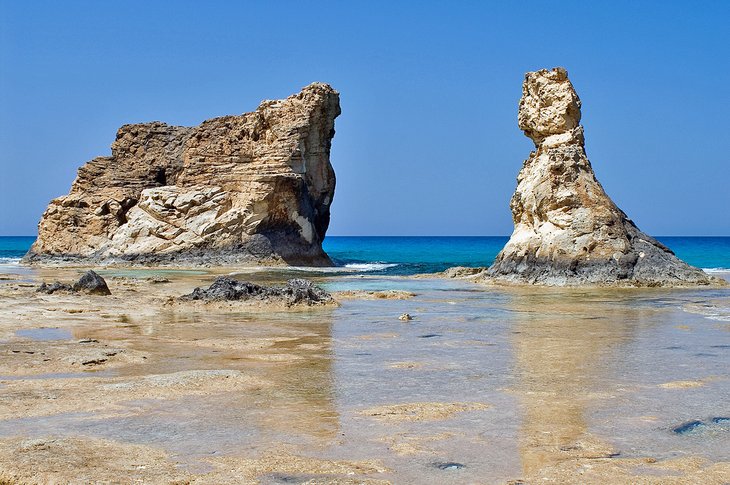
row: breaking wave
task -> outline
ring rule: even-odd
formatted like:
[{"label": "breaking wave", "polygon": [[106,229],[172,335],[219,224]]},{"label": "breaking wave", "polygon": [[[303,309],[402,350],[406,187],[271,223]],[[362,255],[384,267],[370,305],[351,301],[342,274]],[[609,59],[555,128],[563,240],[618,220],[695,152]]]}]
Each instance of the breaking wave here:
[{"label": "breaking wave", "polygon": [[350,269],[356,271],[361,271],[365,272],[372,271],[379,271],[398,266],[398,264],[394,263],[383,263],[378,262],[374,263],[355,263],[345,264],[344,268]]},{"label": "breaking wave", "polygon": [[323,274],[353,274],[367,272],[383,271],[400,265],[399,264],[391,263],[374,262],[376,263],[348,263],[343,265],[330,267],[287,266],[264,266],[243,268],[230,275],[263,272],[298,272],[314,274],[316,273]]}]

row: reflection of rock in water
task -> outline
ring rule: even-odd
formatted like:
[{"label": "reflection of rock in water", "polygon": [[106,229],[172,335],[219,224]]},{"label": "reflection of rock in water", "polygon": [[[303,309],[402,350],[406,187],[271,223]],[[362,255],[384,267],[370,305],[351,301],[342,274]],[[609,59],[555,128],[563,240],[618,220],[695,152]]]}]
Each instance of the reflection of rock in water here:
[{"label": "reflection of rock in water", "polygon": [[[339,417],[335,409],[332,389],[331,334],[331,315],[327,310],[314,313],[240,314],[209,312],[190,313],[168,310],[158,314],[157,318],[127,316],[125,324],[92,329],[79,333],[80,337],[104,341],[120,340],[129,342],[132,350],[155,356],[154,363],[148,361],[121,369],[121,375],[134,382],[152,375],[164,375],[194,369],[225,369],[238,372],[254,383],[253,388],[238,388],[221,381],[202,394],[187,398],[185,387],[170,389],[169,395],[160,397],[168,401],[150,405],[135,419],[148,424],[156,420],[186,437],[188,442],[177,442],[171,447],[183,454],[194,451],[200,442],[209,447],[234,451],[237,446],[252,446],[263,452],[284,434],[290,436],[297,435],[297,440],[320,439],[328,440],[336,436],[339,428]],[[176,406],[185,408],[186,423],[175,417]],[[194,423],[207,423],[201,427]]]},{"label": "reflection of rock in water", "polygon": [[[512,292],[513,345],[516,362],[516,390],[523,408],[523,421],[520,433],[520,452],[525,480],[529,483],[642,483],[662,485],[666,483],[726,483],[730,472],[730,462],[713,460],[703,453],[694,454],[682,448],[671,450],[671,459],[642,455],[641,446],[634,447],[635,434],[631,434],[631,450],[615,450],[600,436],[592,434],[588,417],[606,404],[607,400],[624,388],[641,383],[641,375],[623,375],[624,361],[635,357],[631,344],[639,338],[638,332],[655,326],[668,315],[662,308],[643,306],[640,294],[600,291],[519,291]],[[698,437],[706,430],[717,434],[723,432],[722,415],[675,425],[674,434],[678,439]],[[610,438],[614,439],[625,433],[637,433],[620,427],[620,416],[614,415],[610,424],[617,425]],[[651,365],[656,363],[641,358],[632,364]]]},{"label": "reflection of rock in water", "polygon": [[[584,294],[557,294],[548,292],[536,294],[516,294],[512,306],[515,321],[513,342],[516,358],[518,384],[517,388],[524,410],[524,417],[520,446],[524,471],[527,477],[538,475],[541,470],[568,459],[610,456],[614,451],[590,435],[587,430],[586,413],[610,370],[609,363],[614,346],[631,339],[632,327],[642,315],[625,310],[601,308],[599,301],[592,302]],[[607,320],[594,320],[597,313],[606,316]]]},{"label": "reflection of rock in water", "polygon": [[[339,436],[339,416],[334,405],[332,367],[331,309],[279,312],[237,312],[208,309],[198,311],[162,304],[167,294],[181,294],[198,282],[180,277],[163,286],[137,280],[111,280],[114,295],[101,305],[88,306],[88,297],[74,294],[54,296],[52,312],[32,288],[6,290],[0,297],[0,311],[47,328],[52,325],[69,333],[63,341],[16,336],[0,345],[3,381],[0,411],[0,477],[12,477],[20,483],[104,482],[128,476],[145,483],[182,483],[194,475],[206,483],[253,483],[269,472],[342,478],[379,472],[381,468],[367,463],[308,458],[297,456],[333,443]],[[0,334],[18,326],[0,319]],[[82,373],[92,357],[94,372]]]},{"label": "reflection of rock in water", "polygon": [[280,340],[270,348],[271,354],[263,354],[262,359],[266,360],[266,355],[275,355],[274,359],[265,364],[266,371],[263,377],[272,382],[272,390],[259,402],[265,413],[262,419],[266,426],[281,432],[296,432],[324,439],[331,439],[337,436],[339,428],[339,416],[334,405],[331,320],[323,315],[306,322],[307,335],[293,337],[289,340]]}]

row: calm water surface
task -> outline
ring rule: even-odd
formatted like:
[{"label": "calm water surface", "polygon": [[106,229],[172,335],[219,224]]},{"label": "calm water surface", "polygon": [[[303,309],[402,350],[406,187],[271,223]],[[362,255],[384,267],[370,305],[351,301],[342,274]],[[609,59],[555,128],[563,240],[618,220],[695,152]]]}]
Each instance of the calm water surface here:
[{"label": "calm water surface", "polygon": [[[515,479],[559,457],[555,450],[588,440],[608,445],[625,458],[650,456],[659,459],[700,456],[713,461],[730,461],[730,427],[713,419],[730,416],[730,318],[711,316],[706,310],[730,300],[729,290],[492,290],[461,282],[375,276],[337,275],[318,281],[332,292],[345,289],[406,289],[418,294],[410,300],[345,300],[338,309],[302,314],[159,313],[159,318],[129,321],[122,327],[91,329],[76,332],[75,337],[131,341],[137,349],[157,354],[155,368],[130,365],[110,372],[110,377],[200,369],[237,369],[276,384],[259,394],[198,396],[164,400],[142,400],[126,403],[130,412],[106,418],[79,412],[0,422],[0,435],[87,435],[163,447],[193,472],[207,471],[206,456],[262,452],[276,444],[285,444],[305,454],[330,459],[379,459],[390,471],[382,476],[397,483],[486,483]],[[447,420],[421,422],[382,422],[361,413],[370,407],[415,402],[475,402],[488,404],[488,409],[461,413]],[[191,346],[199,338],[239,339],[292,336],[273,351],[298,357],[290,362],[264,364],[219,349]],[[673,429],[695,419],[704,425],[687,433],[677,433]],[[417,454],[399,454],[393,450],[415,442],[422,446]],[[441,470],[433,464],[459,462],[465,468]],[[416,317],[408,324],[396,319],[403,311]],[[693,382],[686,388],[676,382]]]},{"label": "calm water surface", "polygon": [[[331,291],[400,289],[418,294],[409,300],[345,300],[339,308],[317,312],[256,314],[211,312],[182,314],[161,310],[152,318],[130,318],[120,325],[79,326],[72,337],[131,343],[133,349],[153,354],[155,364],[122,366],[102,373],[112,378],[205,369],[234,369],[273,384],[259,392],[190,396],[165,400],[141,399],[124,403],[128,412],[101,416],[82,412],[0,421],[0,436],[86,435],[162,447],[193,473],[209,470],[205,457],[264,453],[268,448],[285,445],[304,455],[328,459],[379,460],[390,470],[381,476],[397,483],[488,483],[517,479],[562,458],[561,452],[582,443],[601,443],[623,458],[652,457],[660,460],[697,455],[714,462],[730,460],[730,375],[730,290],[491,289],[457,281],[407,279],[396,275],[439,270],[454,265],[487,266],[507,238],[328,238],[324,246],[341,268],[335,273],[289,270],[246,273],[256,281],[279,281],[293,275],[306,274]],[[376,406],[419,402],[484,403],[487,409],[464,412],[438,421],[380,421],[362,413]],[[730,238],[663,238],[682,258],[705,268],[729,268]],[[291,336],[266,352],[294,359],[266,362],[218,347],[196,345],[200,340],[236,341]],[[15,335],[37,340],[67,337],[63,330],[48,333],[53,323],[37,321]],[[5,257],[17,257],[32,240],[4,242]],[[151,274],[144,270],[108,270],[104,275],[146,278]],[[170,271],[167,276],[212,280],[206,274]],[[434,463],[461,463],[464,468],[440,470]],[[408,324],[397,319],[404,311],[416,317]],[[404,454],[410,445],[419,451]]]}]

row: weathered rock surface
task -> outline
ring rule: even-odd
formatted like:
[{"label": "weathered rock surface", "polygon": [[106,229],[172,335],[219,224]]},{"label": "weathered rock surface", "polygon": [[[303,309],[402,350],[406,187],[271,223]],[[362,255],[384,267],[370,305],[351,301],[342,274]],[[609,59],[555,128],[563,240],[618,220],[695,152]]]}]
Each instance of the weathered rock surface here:
[{"label": "weathered rock surface", "polygon": [[196,127],[177,127],[158,122],[126,125],[119,129],[110,157],[99,157],[81,166],[69,194],[52,200],[39,222],[39,238],[25,257],[25,262],[84,263],[88,262],[158,264],[215,264],[260,262],[327,265],[331,262],[320,246],[328,227],[335,186],[335,176],[329,158],[335,118],[340,114],[339,94],[327,84],[315,83],[284,100],[262,102],[256,111],[238,116],[226,116],[209,120]]},{"label": "weathered rock surface", "polygon": [[488,269],[484,267],[469,267],[457,266],[446,269],[439,275],[446,278],[459,279],[465,279],[478,277]]},{"label": "weathered rock surface", "polygon": [[89,270],[81,276],[81,278],[72,285],[63,283],[57,281],[51,284],[42,283],[36,291],[49,294],[57,292],[81,292],[98,295],[112,295],[105,280],[93,270]]},{"label": "weathered rock surface", "polygon": [[284,287],[261,286],[250,282],[241,281],[225,276],[217,278],[207,289],[198,287],[192,293],[182,296],[180,300],[223,301],[246,301],[253,300],[275,302],[282,302],[288,306],[303,304],[304,305],[317,305],[334,303],[332,296],[327,292],[310,281],[302,279],[290,279]]},{"label": "weathered rock surface", "polygon": [[63,283],[58,281],[51,283],[43,283],[38,287],[36,291],[40,293],[52,294],[59,292],[64,292],[69,293],[74,291],[72,285]]},{"label": "weathered rock surface", "polygon": [[487,272],[490,277],[507,282],[553,285],[604,285],[659,286],[706,285],[716,282],[702,271],[679,260],[670,249],[644,233],[613,203],[597,180],[585,152],[583,128],[580,124],[581,102],[563,67],[527,73],[523,85],[523,94],[519,106],[519,127],[535,142],[536,149],[525,162],[518,176],[518,185],[510,203],[515,227],[512,236]]},{"label": "weathered rock surface", "polygon": [[102,277],[92,270],[88,270],[71,288],[75,291],[85,292],[90,294],[109,295],[111,294],[106,282]]}]

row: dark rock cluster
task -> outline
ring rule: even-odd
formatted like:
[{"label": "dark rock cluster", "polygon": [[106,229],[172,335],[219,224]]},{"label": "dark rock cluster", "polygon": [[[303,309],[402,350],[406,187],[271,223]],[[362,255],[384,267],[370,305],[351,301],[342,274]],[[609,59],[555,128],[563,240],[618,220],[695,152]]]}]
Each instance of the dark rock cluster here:
[{"label": "dark rock cluster", "polygon": [[50,284],[44,283],[36,290],[43,293],[52,294],[58,292],[81,292],[98,295],[110,295],[111,293],[105,280],[94,271],[89,270],[77,281],[71,285],[57,281]]},{"label": "dark rock cluster", "polygon": [[196,288],[192,293],[182,296],[180,300],[189,301],[246,301],[250,300],[271,301],[280,301],[288,306],[302,304],[310,306],[335,302],[330,294],[310,281],[302,279],[290,279],[285,286],[264,286],[245,281],[241,281],[225,276],[220,276],[207,288]]}]

